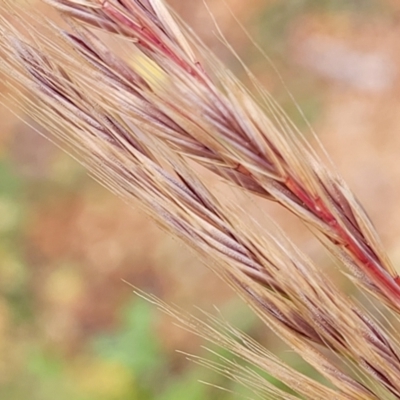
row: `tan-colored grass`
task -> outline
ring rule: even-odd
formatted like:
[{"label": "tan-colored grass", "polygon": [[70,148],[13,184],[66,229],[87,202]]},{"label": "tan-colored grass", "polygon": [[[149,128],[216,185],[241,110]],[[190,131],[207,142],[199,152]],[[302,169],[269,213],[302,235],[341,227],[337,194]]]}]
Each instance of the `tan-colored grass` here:
[{"label": "tan-colored grass", "polygon": [[[182,239],[205,259],[210,267],[238,292],[265,323],[331,383],[329,387],[285,366],[264,349],[231,327],[211,326],[201,321],[183,317],[172,309],[157,303],[193,331],[224,347],[283,381],[299,395],[312,399],[328,398],[359,399],[400,398],[400,361],[397,337],[370,317],[369,312],[342,293],[283,235],[272,236],[266,227],[261,237],[251,222],[242,220],[240,209],[220,203],[197,175],[192,172],[189,161],[195,160],[245,190],[279,202],[309,224],[317,234],[328,240],[330,249],[355,272],[354,278],[364,290],[371,291],[397,313],[400,309],[400,290],[397,277],[381,246],[373,227],[345,184],[324,166],[307,143],[301,139],[274,107],[275,122],[269,119],[247,91],[183,28],[178,24],[160,0],[97,1],[93,0],[52,0],[48,1],[63,13],[69,23],[66,30],[43,20],[40,34],[22,9],[7,2],[0,8],[5,15],[0,21],[2,62],[1,70],[8,75],[11,85],[22,93],[16,100],[50,132],[50,136],[80,160],[100,182],[128,202],[135,198],[160,225]],[[272,387],[250,371],[225,362],[225,367],[211,366],[249,385],[255,392],[275,398],[297,398]],[[97,31],[83,27],[82,22],[106,33],[120,35],[131,52],[129,61],[119,56],[99,38]],[[16,15],[32,28],[25,33],[16,28]],[[210,72],[196,59],[202,56],[210,59]],[[143,70],[143,65],[151,69],[150,73]]]},{"label": "tan-colored grass", "polygon": [[[143,76],[138,80],[130,79],[126,82],[122,112],[131,115],[135,104],[135,111],[140,118],[146,114],[146,121],[153,124],[153,134],[169,144],[176,151],[196,160],[241,187],[278,202],[290,210],[319,232],[333,245],[328,246],[353,272],[357,282],[377,294],[395,309],[400,309],[400,295],[399,278],[381,246],[378,236],[369,220],[344,182],[332,171],[327,170],[307,143],[298,136],[290,124],[271,101],[266,100],[276,121],[271,121],[237,80],[206,51],[198,43],[185,29],[181,29],[170,17],[166,8],[158,1],[146,1],[143,7],[140,2],[124,1],[119,5],[115,2],[106,2],[63,0],[51,0],[50,3],[75,19],[83,21],[104,31],[117,34],[129,40],[132,47],[154,63],[160,76],[157,81]],[[85,57],[119,81],[124,77],[124,67],[117,68],[100,49],[97,55],[89,54],[80,42],[77,47]],[[203,57],[199,63],[188,42]],[[216,79],[212,79],[205,70],[207,66]],[[133,64],[130,68],[141,74]]]}]

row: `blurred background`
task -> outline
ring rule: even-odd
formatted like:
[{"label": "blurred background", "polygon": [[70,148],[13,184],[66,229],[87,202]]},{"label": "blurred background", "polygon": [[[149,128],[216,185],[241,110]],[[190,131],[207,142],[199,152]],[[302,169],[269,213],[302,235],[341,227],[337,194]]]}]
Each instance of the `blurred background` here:
[{"label": "blurred background", "polygon": [[[137,298],[124,280],[171,303],[193,310],[195,306],[211,311],[216,304],[226,318],[284,358],[288,350],[268,332],[224,284],[207,270],[196,256],[177,240],[161,231],[136,206],[128,207],[93,181],[80,166],[8,111],[6,87],[0,83],[3,101],[0,107],[0,398],[10,400],[28,399],[125,400],[237,399],[245,392],[223,378],[190,362],[178,350],[212,358],[202,347],[202,341],[184,331],[146,302]],[[392,0],[206,0],[221,29],[240,56],[296,123],[300,130],[312,140],[306,120],[311,124],[341,173],[372,218],[395,265],[400,262],[400,39],[400,2]],[[202,0],[169,0],[170,4],[219,57],[247,82],[239,63],[218,39],[209,14]],[[350,290],[326,252],[296,221],[276,206],[255,199],[258,209],[278,220],[292,239],[315,260],[346,290]],[[282,81],[269,63],[251,43],[235,20],[235,15],[269,57],[281,75]],[[233,390],[236,394],[220,391],[197,381],[204,380]],[[285,87],[289,89],[306,118],[301,116]],[[41,2],[31,1],[31,6],[48,12]]]}]

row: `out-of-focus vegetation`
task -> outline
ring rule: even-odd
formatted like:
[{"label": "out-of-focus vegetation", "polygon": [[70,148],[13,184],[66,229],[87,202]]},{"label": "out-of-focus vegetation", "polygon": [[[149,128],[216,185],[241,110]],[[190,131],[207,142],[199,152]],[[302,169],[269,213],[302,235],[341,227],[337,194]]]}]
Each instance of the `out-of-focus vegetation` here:
[{"label": "out-of-focus vegetation", "polygon": [[[0,112],[0,398],[10,400],[28,399],[125,400],[234,399],[247,392],[213,373],[186,361],[186,357],[175,350],[213,357],[200,347],[201,340],[186,333],[144,301],[137,298],[123,279],[170,302],[193,309],[192,304],[211,310],[213,303],[223,310],[236,324],[286,359],[285,349],[215,277],[179,242],[160,231],[137,209],[126,206],[90,179],[82,168],[35,132],[35,127],[24,124],[8,110],[7,92],[1,87],[3,104]],[[376,224],[395,263],[400,260],[400,214],[397,209],[400,192],[399,136],[400,122],[400,3],[393,0],[344,1],[332,0],[227,0],[228,4],[276,66],[305,116],[312,124],[340,171],[355,191]],[[249,42],[222,0],[207,0],[222,30],[244,60],[295,121],[304,134],[309,134],[309,129],[272,67]],[[247,81],[238,62],[217,37],[202,0],[174,1],[170,3],[218,55]],[[341,283],[341,278],[331,272],[332,263],[321,248],[302,227],[275,207],[257,200],[258,209],[273,213],[294,240]],[[226,392],[201,384],[198,379],[228,388],[236,393]],[[210,185],[216,185],[215,178],[210,177]]]}]

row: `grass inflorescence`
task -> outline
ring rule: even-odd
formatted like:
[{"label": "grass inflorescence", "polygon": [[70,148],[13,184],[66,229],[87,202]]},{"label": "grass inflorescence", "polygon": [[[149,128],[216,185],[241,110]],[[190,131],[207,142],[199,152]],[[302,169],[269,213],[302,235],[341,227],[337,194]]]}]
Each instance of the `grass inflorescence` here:
[{"label": "grass inflorescence", "polygon": [[[287,366],[261,346],[232,327],[211,319],[208,323],[188,317],[156,300],[160,307],[180,320],[186,328],[225,348],[285,383],[296,394],[290,394],[273,386],[256,373],[223,360],[218,365],[200,361],[216,370],[247,385],[260,395],[275,398],[310,398],[365,399],[400,398],[400,364],[399,341],[396,333],[373,318],[369,311],[345,294],[285,236],[271,234],[268,225],[260,236],[256,224],[242,218],[238,208],[220,202],[193,165],[197,163],[213,172],[249,196],[261,196],[267,201],[277,202],[303,221],[351,273],[351,278],[365,293],[372,294],[376,302],[396,315],[400,312],[400,279],[387,256],[369,219],[347,186],[331,166],[324,165],[317,153],[297,131],[266,91],[259,89],[264,104],[258,104],[254,97],[205,47],[161,0],[47,0],[63,17],[62,24],[47,20],[33,21],[22,7],[7,1],[0,6],[1,68],[18,94],[18,101],[29,114],[46,128],[52,138],[75,157],[104,185],[128,202],[136,199],[147,213],[169,232],[179,237],[198,253],[251,307],[263,321],[331,384],[325,385]],[[119,39],[126,51],[121,56],[108,42]],[[20,27],[21,20],[26,22],[27,29]]]}]

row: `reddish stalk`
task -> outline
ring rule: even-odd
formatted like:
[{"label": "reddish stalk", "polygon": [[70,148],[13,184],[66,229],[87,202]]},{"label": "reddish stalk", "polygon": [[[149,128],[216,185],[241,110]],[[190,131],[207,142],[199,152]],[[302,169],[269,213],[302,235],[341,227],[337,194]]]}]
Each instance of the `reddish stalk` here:
[{"label": "reddish stalk", "polygon": [[330,226],[343,241],[337,244],[346,248],[354,257],[358,261],[358,265],[367,272],[372,281],[381,289],[398,305],[400,305],[400,279],[399,275],[391,276],[382,266],[377,258],[372,254],[370,249],[364,248],[347,233],[340,225],[337,220],[327,208],[320,198],[314,199],[310,197],[296,181],[288,176],[285,183],[287,188],[302,201],[313,214]]}]

